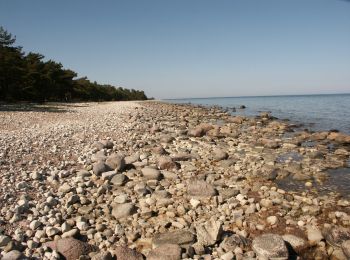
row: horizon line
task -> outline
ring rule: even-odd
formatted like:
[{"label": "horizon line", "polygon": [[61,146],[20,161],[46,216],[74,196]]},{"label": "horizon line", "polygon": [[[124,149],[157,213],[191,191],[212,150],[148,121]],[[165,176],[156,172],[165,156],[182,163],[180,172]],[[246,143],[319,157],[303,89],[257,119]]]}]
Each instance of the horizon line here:
[{"label": "horizon line", "polygon": [[194,97],[170,98],[165,98],[159,100],[176,100],[195,99],[211,99],[230,98],[240,98],[259,97],[274,97],[293,96],[312,96],[331,95],[350,95],[350,92],[346,92],[348,93],[329,93],[311,94],[288,94],[270,95],[254,95],[236,96],[223,96],[205,97]]}]

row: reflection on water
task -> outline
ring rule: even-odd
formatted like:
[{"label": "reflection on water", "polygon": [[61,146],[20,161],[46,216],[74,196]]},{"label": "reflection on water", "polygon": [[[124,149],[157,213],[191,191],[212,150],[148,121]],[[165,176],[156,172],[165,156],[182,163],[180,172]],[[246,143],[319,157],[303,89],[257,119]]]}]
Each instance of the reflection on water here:
[{"label": "reflection on water", "polygon": [[[349,168],[345,168],[331,169],[327,171],[329,177],[322,183],[318,183],[313,180],[313,185],[310,189],[314,189],[318,191],[322,195],[332,192],[338,193],[344,197],[350,198],[350,166]],[[287,191],[296,191],[301,192],[305,191],[309,189],[305,186],[305,182],[293,180],[291,176],[281,180],[277,180],[276,183],[278,187]]]}]

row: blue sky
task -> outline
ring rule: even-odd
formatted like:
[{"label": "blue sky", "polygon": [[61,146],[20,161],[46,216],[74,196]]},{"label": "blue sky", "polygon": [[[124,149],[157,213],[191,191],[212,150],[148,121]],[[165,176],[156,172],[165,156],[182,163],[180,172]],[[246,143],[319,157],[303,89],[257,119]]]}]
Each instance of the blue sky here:
[{"label": "blue sky", "polygon": [[164,98],[230,96],[331,93],[350,93],[350,1],[338,0],[195,0],[89,1],[85,0],[63,1],[32,0],[34,1],[4,0],[0,2],[0,24],[17,37],[17,44],[23,46],[25,51],[34,51],[60,62],[66,67],[78,72],[79,76],[88,76],[90,80],[131,88],[144,90],[149,97]]}]

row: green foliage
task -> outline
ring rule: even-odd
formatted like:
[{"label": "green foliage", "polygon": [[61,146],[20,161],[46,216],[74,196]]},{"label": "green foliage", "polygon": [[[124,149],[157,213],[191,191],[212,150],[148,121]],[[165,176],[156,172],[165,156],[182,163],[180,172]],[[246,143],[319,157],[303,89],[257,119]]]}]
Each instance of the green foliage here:
[{"label": "green foliage", "polygon": [[0,100],[7,101],[34,101],[38,102],[53,101],[108,101],[131,100],[144,100],[148,98],[143,91],[131,90],[109,85],[103,85],[90,81],[85,77],[76,79],[77,75],[74,71],[63,68],[62,64],[51,60],[43,62],[44,56],[40,54],[31,52],[26,55],[22,52],[22,48],[13,46],[16,39],[2,27],[0,25]]}]

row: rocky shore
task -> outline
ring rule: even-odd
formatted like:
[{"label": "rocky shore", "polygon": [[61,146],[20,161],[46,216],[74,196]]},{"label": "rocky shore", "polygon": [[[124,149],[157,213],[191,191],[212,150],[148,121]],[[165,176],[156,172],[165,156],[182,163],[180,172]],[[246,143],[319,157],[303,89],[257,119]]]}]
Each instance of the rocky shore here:
[{"label": "rocky shore", "polygon": [[[328,170],[349,166],[350,136],[336,132],[319,132],[299,131],[294,125],[276,120],[266,113],[254,118],[234,116],[219,108],[169,104],[158,102],[113,102],[101,104],[93,103],[67,105],[59,104],[26,111],[0,111],[0,256],[4,259],[106,259],[129,260],[149,259],[153,260],[198,259],[350,259],[350,199],[345,192],[323,190],[331,177]],[[289,183],[298,183],[297,189],[289,189]]]}]

